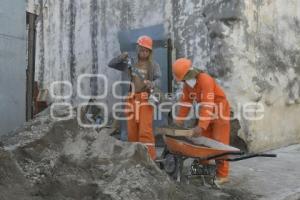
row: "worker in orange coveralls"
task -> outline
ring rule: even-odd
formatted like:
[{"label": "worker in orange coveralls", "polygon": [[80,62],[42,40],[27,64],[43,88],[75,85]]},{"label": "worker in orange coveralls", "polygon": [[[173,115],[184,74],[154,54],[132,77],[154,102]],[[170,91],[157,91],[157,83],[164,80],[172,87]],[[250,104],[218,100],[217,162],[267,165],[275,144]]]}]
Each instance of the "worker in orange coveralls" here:
[{"label": "worker in orange coveralls", "polygon": [[[174,62],[172,68],[174,76],[177,82],[182,81],[184,82],[183,94],[180,101],[181,103],[177,117],[175,121],[176,125],[183,125],[183,119],[186,118],[190,110],[191,104],[194,102],[200,104],[199,114],[198,115],[199,119],[196,127],[193,129],[195,137],[200,136],[204,136],[228,145],[230,140],[230,106],[223,91],[212,77],[196,68],[192,68],[192,64],[191,60],[184,58],[180,58]],[[221,184],[228,182],[229,166],[228,161],[217,161],[217,176],[216,183]]]},{"label": "worker in orange coveralls", "polygon": [[[161,73],[160,66],[152,60],[153,39],[148,36],[140,36],[137,41],[137,58],[134,62],[133,65],[140,73],[144,80],[143,80],[135,73],[129,69],[128,73],[131,80],[131,86],[127,100],[126,110],[127,122],[128,142],[140,142],[146,145],[149,154],[154,161],[156,159],[155,140],[153,133],[153,114],[154,112],[153,107],[148,101],[149,94],[151,90],[155,87],[160,87],[160,81]],[[110,61],[109,66],[116,69],[120,68],[125,63],[128,58],[128,54],[129,53],[125,52]]]}]

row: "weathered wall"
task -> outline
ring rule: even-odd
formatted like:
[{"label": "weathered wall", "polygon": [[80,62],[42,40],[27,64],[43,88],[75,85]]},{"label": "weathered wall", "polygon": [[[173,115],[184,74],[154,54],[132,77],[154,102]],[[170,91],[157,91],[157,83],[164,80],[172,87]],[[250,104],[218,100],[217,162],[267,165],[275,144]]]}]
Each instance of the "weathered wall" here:
[{"label": "weathered wall", "polygon": [[[254,149],[268,148],[285,144],[295,143],[300,141],[300,128],[298,116],[300,112],[299,98],[300,92],[299,88],[300,84],[300,45],[300,39],[299,34],[300,26],[299,22],[300,18],[300,2],[296,0],[290,1],[277,0],[275,1],[260,1],[246,2],[244,12],[248,22],[248,28],[246,25],[246,48],[238,49],[238,53],[246,50],[247,54],[241,54],[241,56],[245,55],[249,58],[243,61],[239,60],[237,54],[233,59],[237,70],[242,72],[246,67],[250,66],[251,71],[245,70],[249,84],[251,88],[246,88],[246,82],[235,90],[239,91],[247,91],[249,100],[256,101],[263,104],[265,108],[265,116],[263,120],[251,122],[244,122],[244,136]],[[236,75],[233,84],[240,82]],[[244,102],[240,96],[236,101]],[[233,35],[240,34],[236,31]],[[238,40],[232,40],[233,43]]]},{"label": "weathered wall", "polygon": [[21,125],[25,120],[25,109],[26,100],[25,102],[26,86],[26,16],[25,7],[26,5],[24,1],[12,0],[2,0],[0,8],[0,73],[0,114],[1,112],[0,121],[0,134],[8,132]]},{"label": "weathered wall", "polygon": [[[164,10],[167,4],[165,1],[141,1],[137,0],[133,1],[103,0],[78,1],[72,0],[64,0],[44,1],[40,0],[37,4],[37,10],[40,14],[38,20],[37,33],[37,42],[36,79],[43,84],[42,87],[49,89],[50,82],[61,80],[68,80],[74,85],[73,96],[74,104],[83,101],[78,96],[78,92],[76,88],[77,80],[78,76],[82,74],[96,74],[100,73],[108,76],[108,84],[110,87],[115,80],[120,80],[120,73],[107,67],[109,60],[120,53],[118,38],[118,31],[123,30],[165,23],[166,19]],[[100,84],[94,84],[99,87],[92,91],[93,82],[86,81],[82,86],[83,93],[87,95],[96,94],[102,94],[103,89]],[[109,87],[108,97],[103,101],[111,105],[112,101],[111,90]],[[66,93],[62,87],[61,92]],[[31,1],[28,3],[32,4],[35,2]]]},{"label": "weathered wall", "polygon": [[[178,56],[184,55],[193,59],[196,66],[204,68],[211,74],[217,77],[227,94],[234,112],[238,117],[241,127],[239,134],[247,143],[250,150],[264,150],[300,141],[300,128],[297,117],[300,110],[299,103],[299,45],[300,39],[298,35],[299,29],[299,17],[300,1],[290,1],[278,0],[266,1],[237,1],[223,1],[219,0],[194,2],[181,0],[174,4],[174,19],[178,19],[174,23],[176,38],[179,49]],[[264,107],[264,118],[260,120],[248,120],[240,106],[251,102]],[[254,106],[257,112],[252,116],[261,115],[259,106]]]},{"label": "weathered wall", "polygon": [[[39,18],[38,27],[37,64],[38,68],[36,77],[46,87],[54,80],[69,80],[76,85],[76,77],[83,73],[103,73],[108,75],[110,84],[115,80],[119,79],[120,75],[105,67],[110,58],[119,52],[119,46],[117,38],[117,32],[122,29],[137,28],[162,23],[166,24],[166,30],[173,38],[178,57],[185,56],[193,59],[195,66],[206,70],[217,78],[219,82],[226,91],[234,113],[238,118],[241,127],[239,134],[247,143],[250,150],[264,150],[300,141],[300,127],[297,118],[300,108],[299,103],[299,47],[300,38],[297,34],[299,30],[299,9],[300,3],[296,0],[287,1],[283,0],[210,0],[192,1],[188,0],[168,1],[140,1],[136,0],[132,1],[103,0],[93,1],[58,0],[48,2],[39,10],[43,11]],[[264,119],[255,121],[246,119],[240,107],[248,102],[264,106]],[[84,87],[86,92],[91,92],[90,85],[88,82]],[[260,108],[256,106],[258,116]],[[106,101],[112,102],[110,97]],[[102,88],[98,88],[99,93]],[[78,101],[78,97],[73,99]]]}]

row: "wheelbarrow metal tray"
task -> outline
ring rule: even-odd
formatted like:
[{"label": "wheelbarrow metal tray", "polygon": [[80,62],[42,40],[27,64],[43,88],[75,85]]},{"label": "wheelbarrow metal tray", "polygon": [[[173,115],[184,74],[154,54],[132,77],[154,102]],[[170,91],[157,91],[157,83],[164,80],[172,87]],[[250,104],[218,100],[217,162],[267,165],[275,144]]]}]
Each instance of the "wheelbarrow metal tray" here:
[{"label": "wheelbarrow metal tray", "polygon": [[197,158],[203,159],[207,159],[211,157],[215,157],[215,159],[225,159],[230,155],[239,155],[243,154],[239,149],[229,146],[208,138],[204,137],[193,138],[183,137],[172,136],[168,135],[164,135],[164,140],[168,150],[172,153],[176,155],[181,155],[181,156]]}]

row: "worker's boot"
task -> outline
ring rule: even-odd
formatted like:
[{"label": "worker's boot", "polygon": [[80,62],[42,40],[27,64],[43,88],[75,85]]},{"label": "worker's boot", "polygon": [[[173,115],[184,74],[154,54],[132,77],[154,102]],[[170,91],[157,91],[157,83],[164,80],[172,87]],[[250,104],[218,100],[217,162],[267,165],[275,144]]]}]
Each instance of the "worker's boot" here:
[{"label": "worker's boot", "polygon": [[229,178],[227,177],[216,177],[215,184],[218,185],[222,185],[229,182]]}]

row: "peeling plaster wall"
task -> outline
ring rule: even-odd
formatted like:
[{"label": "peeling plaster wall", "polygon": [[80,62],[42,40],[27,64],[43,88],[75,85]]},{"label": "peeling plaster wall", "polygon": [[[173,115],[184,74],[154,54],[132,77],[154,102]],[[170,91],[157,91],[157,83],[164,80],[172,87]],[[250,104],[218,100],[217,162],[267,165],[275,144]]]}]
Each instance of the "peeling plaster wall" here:
[{"label": "peeling plaster wall", "polygon": [[[164,23],[168,34],[172,36],[178,57],[186,56],[194,60],[194,66],[205,70],[210,74],[214,76],[226,92],[234,113],[240,122],[239,136],[244,139],[251,151],[259,151],[295,143],[300,141],[300,126],[298,118],[300,111],[299,100],[300,82],[299,78],[300,72],[300,39],[298,35],[300,28],[300,2],[296,0],[191,0],[164,1],[158,0],[150,1],[128,0],[122,1],[114,0],[80,1],[76,0],[52,1],[33,0],[28,3],[36,3],[36,11],[41,13],[38,20],[37,61],[36,78],[47,88],[52,81],[61,80],[70,80],[75,86],[78,75],[85,73],[105,73],[109,78],[109,85],[120,78],[120,74],[106,67],[107,61],[119,53],[119,44],[117,38],[117,34],[119,30],[144,27]],[[264,107],[264,118],[256,121],[250,120],[243,114],[243,106],[250,102],[255,111],[252,117],[261,115],[259,104]],[[101,85],[92,81],[86,83],[82,86],[85,93],[94,94],[101,93]],[[75,90],[72,99],[75,103],[80,101]],[[111,95],[105,100],[109,105],[113,103]],[[92,85],[97,85],[95,91],[90,90]],[[67,93],[62,87],[60,93]]]},{"label": "peeling plaster wall", "polygon": [[[299,142],[300,138],[300,128],[298,116],[300,112],[299,96],[300,42],[299,32],[300,2],[296,0],[289,1],[279,0],[254,1],[250,0],[242,1],[235,0],[229,1],[222,0],[200,1],[192,1],[180,0],[173,4],[174,15],[174,27],[178,56],[186,56],[194,60],[194,65],[206,70],[218,79],[220,85],[224,88],[231,103],[232,110],[239,120],[241,127],[239,134],[246,142],[250,151],[259,151]],[[251,115],[247,115],[242,107],[248,103],[254,104],[250,107],[256,111]],[[261,105],[264,109],[264,117],[260,120],[249,120],[249,117],[261,116]]]},{"label": "peeling plaster wall", "polygon": [[[107,76],[108,80],[108,97],[102,100],[110,105],[114,102],[111,92],[111,86],[115,80],[120,80],[122,74],[107,67],[109,60],[120,53],[118,38],[118,31],[160,24],[169,24],[166,9],[169,5],[168,1],[141,1],[137,0],[133,1],[105,0],[91,0],[87,1],[69,0],[53,0],[49,1],[41,0],[29,1],[29,8],[36,8],[35,12],[39,14],[37,21],[37,47],[36,66],[37,66],[35,78],[40,83],[42,88],[49,89],[52,82],[62,80],[71,82],[73,86],[73,94],[70,100],[76,104],[83,101],[88,101],[79,97],[79,91],[77,90],[78,76],[85,74],[103,74]],[[104,90],[102,81],[83,79],[81,86],[81,90],[84,95],[100,95]],[[58,93],[65,94],[69,93],[68,87],[60,87]]]},{"label": "peeling plaster wall", "polygon": [[[255,101],[263,104],[265,108],[265,116],[262,120],[250,122],[244,121],[244,138],[246,138],[252,149],[265,149],[271,147],[277,147],[286,144],[296,143],[300,141],[300,126],[298,116],[300,112],[300,101],[299,97],[300,75],[300,39],[299,35],[300,25],[300,2],[296,0],[290,1],[279,0],[273,1],[246,1],[244,12],[248,22],[248,27],[246,27],[246,38],[247,44],[246,49],[250,55],[247,64],[255,70],[248,73],[247,79],[252,86],[248,92],[249,100]],[[240,66],[237,70],[242,71],[243,69],[236,56],[235,66]],[[235,101],[242,101],[240,98]]]}]

